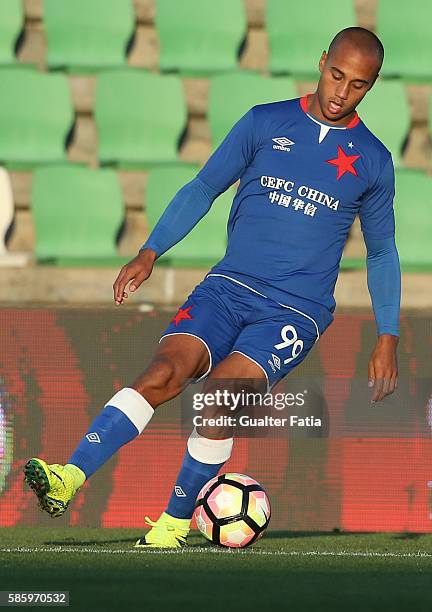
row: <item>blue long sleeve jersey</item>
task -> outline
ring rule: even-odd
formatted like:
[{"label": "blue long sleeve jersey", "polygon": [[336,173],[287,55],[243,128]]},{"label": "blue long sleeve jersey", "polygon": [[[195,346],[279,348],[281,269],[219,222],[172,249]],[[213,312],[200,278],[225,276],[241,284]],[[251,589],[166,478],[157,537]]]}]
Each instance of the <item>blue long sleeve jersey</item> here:
[{"label": "blue long sleeve jersey", "polygon": [[298,310],[314,320],[321,334],[332,321],[335,307],[334,292],[343,249],[355,216],[359,215],[367,249],[368,284],[379,334],[399,335],[400,269],[394,238],[394,172],[390,153],[356,115],[346,127],[336,127],[319,121],[308,112],[308,98],[303,98],[255,106],[240,119],[192,182],[179,191],[162,216],[143,248],[151,247],[159,256],[184,237],[208,211],[216,197],[240,178],[240,183],[230,211],[226,255],[210,272],[242,284],[253,291]]}]

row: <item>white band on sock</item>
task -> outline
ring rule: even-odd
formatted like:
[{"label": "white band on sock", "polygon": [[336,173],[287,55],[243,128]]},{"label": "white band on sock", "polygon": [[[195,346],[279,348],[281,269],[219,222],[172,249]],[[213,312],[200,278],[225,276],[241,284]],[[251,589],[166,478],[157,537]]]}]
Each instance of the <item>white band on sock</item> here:
[{"label": "white band on sock", "polygon": [[218,464],[226,461],[231,455],[233,444],[233,438],[221,439],[209,439],[202,436],[197,433],[196,428],[194,428],[188,440],[188,451],[191,456],[198,461],[208,464]]},{"label": "white band on sock", "polygon": [[104,406],[112,406],[122,411],[130,420],[141,434],[144,429],[154,414],[154,410],[144,397],[133,388],[123,388],[114,395]]}]

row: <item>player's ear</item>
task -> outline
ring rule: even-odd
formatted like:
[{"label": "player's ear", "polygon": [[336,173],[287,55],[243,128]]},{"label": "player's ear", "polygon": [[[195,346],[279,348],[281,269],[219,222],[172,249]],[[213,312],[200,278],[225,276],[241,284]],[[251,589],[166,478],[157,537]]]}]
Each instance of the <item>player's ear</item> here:
[{"label": "player's ear", "polygon": [[319,69],[320,73],[322,73],[324,66],[325,63],[328,55],[326,51],[323,51],[319,63]]},{"label": "player's ear", "polygon": [[380,77],[380,75],[378,72],[375,77],[371,83],[369,87],[368,92],[373,87],[376,82]]}]

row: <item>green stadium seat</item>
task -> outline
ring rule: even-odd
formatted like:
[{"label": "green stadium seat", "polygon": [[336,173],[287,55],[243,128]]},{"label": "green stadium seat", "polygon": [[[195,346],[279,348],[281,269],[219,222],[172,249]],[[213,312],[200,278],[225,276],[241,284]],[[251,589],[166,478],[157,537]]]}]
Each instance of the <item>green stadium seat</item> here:
[{"label": "green stadium seat", "polygon": [[313,78],[318,78],[318,64],[323,50],[327,50],[332,39],[337,32],[344,28],[356,25],[356,17],[352,0],[345,1],[335,0],[307,0],[303,2],[289,2],[285,0],[267,0],[266,19],[266,28],[268,33],[270,49],[270,71],[275,74],[293,73],[302,77]]},{"label": "green stadium seat", "polygon": [[[210,85],[208,113],[213,147],[217,147],[235,123],[254,105],[259,104],[293,98],[297,96],[295,84],[290,78],[273,78],[265,77],[251,73],[233,73],[213,77]],[[225,103],[229,98],[230,104]]]},{"label": "green stadium seat", "polygon": [[26,253],[18,253],[8,251],[6,243],[6,238],[14,218],[14,202],[11,181],[8,173],[5,168],[0,167],[0,255],[0,267],[12,266],[14,267],[26,265],[29,259]]},{"label": "green stadium seat", "polygon": [[21,67],[16,69],[12,68],[0,68],[0,78],[2,89],[0,100],[0,160],[10,165],[28,165],[66,161],[65,141],[73,123],[73,111],[67,79],[64,75],[40,73],[28,68]]},{"label": "green stadium seat", "polygon": [[5,256],[7,254],[6,237],[8,231],[12,223],[14,214],[14,205],[12,188],[10,178],[5,168],[0,167],[0,200],[1,204],[0,209],[0,258]]},{"label": "green stadium seat", "polygon": [[23,23],[24,19],[23,15],[22,0],[1,0],[0,5],[0,64],[3,65],[13,64],[15,61],[15,45],[18,37],[23,27]]},{"label": "green stadium seat", "polygon": [[404,169],[396,171],[396,190],[395,207],[396,239],[402,270],[425,271],[432,271],[432,251],[431,246],[432,224],[431,206],[432,198],[432,177],[422,172],[413,170]]},{"label": "green stadium seat", "polygon": [[236,69],[238,64],[238,53],[247,31],[247,22],[242,0],[182,0],[181,5],[174,11],[172,0],[157,0],[156,11],[156,26],[160,43],[160,57],[159,61],[160,69],[164,71],[180,71],[184,73],[208,74]]},{"label": "green stadium seat", "polygon": [[31,204],[35,226],[36,240],[35,254],[39,262],[60,265],[114,265],[127,260],[117,256],[115,239],[124,218],[124,213],[121,190],[116,173],[110,169],[92,170],[83,166],[59,165],[40,168],[34,172],[32,185]]},{"label": "green stadium seat", "polygon": [[47,37],[47,60],[50,68],[66,68],[85,71],[106,68],[120,67],[126,65],[127,46],[133,34],[135,25],[132,0],[44,0],[44,21]]},{"label": "green stadium seat", "polygon": [[[420,171],[408,169],[397,169],[395,174],[396,182],[396,192],[394,205],[396,230],[396,240],[402,271],[432,271],[432,250],[430,246],[430,237],[432,233],[432,216],[430,211],[432,199],[432,176]],[[345,270],[364,268],[366,262],[362,259],[354,259],[343,257],[341,263],[341,268]]]},{"label": "green stadium seat", "polygon": [[429,99],[429,114],[428,118],[429,132],[432,136],[432,96],[430,96]]},{"label": "green stadium seat", "polygon": [[186,125],[187,115],[180,78],[174,75],[162,76],[135,69],[109,71],[100,75],[97,80],[95,114],[99,137],[98,153],[100,161],[105,164],[118,163],[124,166],[145,166],[154,163],[176,162],[177,158],[178,143]]},{"label": "green stadium seat", "polygon": [[[187,236],[157,261],[163,264],[178,267],[210,267],[225,255],[227,233],[226,228],[232,200],[235,194],[233,189],[230,189],[218,197],[207,214]],[[145,209],[150,228],[154,227],[167,206],[178,190],[195,177],[198,169],[184,166],[171,166],[173,167],[156,168],[150,171],[148,178],[145,200]]]},{"label": "green stadium seat", "polygon": [[377,12],[377,30],[385,48],[385,58],[381,74],[388,77],[399,76],[405,79],[415,81],[432,80],[432,37],[431,33],[432,15],[432,4],[430,0],[412,0],[408,2],[398,2],[396,7],[394,0],[379,0]]},{"label": "green stadium seat", "polygon": [[366,94],[358,109],[361,118],[369,129],[382,141],[392,154],[394,165],[398,167],[401,163],[402,148],[410,128],[410,113],[404,86],[401,81],[383,81],[379,80],[374,86],[372,90]]}]

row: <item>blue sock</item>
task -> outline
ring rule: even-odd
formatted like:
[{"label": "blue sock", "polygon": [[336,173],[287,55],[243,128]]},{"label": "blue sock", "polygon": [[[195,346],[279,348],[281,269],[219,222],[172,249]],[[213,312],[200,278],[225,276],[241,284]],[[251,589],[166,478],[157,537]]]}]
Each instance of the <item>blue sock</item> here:
[{"label": "blue sock", "polygon": [[126,414],[119,409],[113,406],[107,405],[91,424],[88,431],[79,444],[68,463],[72,464],[80,468],[85,474],[87,478],[90,476],[108,460],[119,448],[137,436],[140,432]]},{"label": "blue sock", "polygon": [[193,458],[190,454],[187,449],[181,469],[177,478],[176,483],[167,508],[166,512],[170,515],[176,518],[191,518],[194,510],[197,496],[202,487],[211,479],[215,477],[225,462],[214,464],[203,463]]}]

